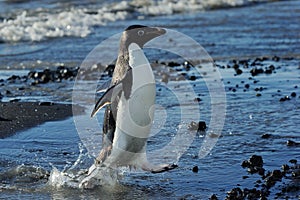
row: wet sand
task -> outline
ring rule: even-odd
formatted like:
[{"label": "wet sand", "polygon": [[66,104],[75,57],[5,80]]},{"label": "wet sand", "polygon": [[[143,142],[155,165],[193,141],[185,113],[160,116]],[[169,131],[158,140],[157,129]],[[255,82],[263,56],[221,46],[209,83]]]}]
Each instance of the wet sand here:
[{"label": "wet sand", "polygon": [[[34,127],[43,123],[49,121],[61,120],[72,116],[73,114],[72,108],[72,104],[60,104],[48,102],[0,102],[0,138],[2,139],[11,136],[16,133],[23,130]],[[74,114],[78,114],[83,112],[83,108],[79,106],[75,106],[75,110]]]}]

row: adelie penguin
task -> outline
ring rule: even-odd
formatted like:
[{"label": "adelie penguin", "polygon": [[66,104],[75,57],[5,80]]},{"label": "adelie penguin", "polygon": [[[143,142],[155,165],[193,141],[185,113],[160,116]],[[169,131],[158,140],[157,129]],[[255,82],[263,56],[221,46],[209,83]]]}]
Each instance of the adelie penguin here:
[{"label": "adelie penguin", "polygon": [[[95,179],[99,178],[99,171],[102,168],[113,168],[123,166],[139,169],[156,173],[167,171],[178,167],[174,164],[166,164],[154,165],[148,162],[146,152],[147,140],[149,136],[151,127],[154,117],[154,108],[156,92],[155,79],[150,65],[142,50],[145,43],[166,33],[164,29],[154,27],[150,27],[138,25],[134,25],[128,27],[123,33],[121,37],[118,57],[116,62],[116,66],[113,75],[109,88],[105,90],[103,94],[96,104],[91,114],[92,118],[102,107],[106,106],[103,127],[103,140],[102,149],[99,155],[96,159],[96,163],[90,167],[88,175],[85,179],[80,182],[80,187],[85,188],[91,188],[95,186]],[[102,88],[99,92],[103,92]]]}]

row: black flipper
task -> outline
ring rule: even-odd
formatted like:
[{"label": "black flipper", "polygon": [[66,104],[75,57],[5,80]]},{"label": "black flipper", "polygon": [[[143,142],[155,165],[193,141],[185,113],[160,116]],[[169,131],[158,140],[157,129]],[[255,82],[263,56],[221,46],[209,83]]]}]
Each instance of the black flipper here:
[{"label": "black flipper", "polygon": [[119,93],[122,89],[122,84],[121,82],[118,84],[114,85],[107,90],[97,102],[91,114],[91,117],[94,117],[99,110],[106,105],[111,103]]}]

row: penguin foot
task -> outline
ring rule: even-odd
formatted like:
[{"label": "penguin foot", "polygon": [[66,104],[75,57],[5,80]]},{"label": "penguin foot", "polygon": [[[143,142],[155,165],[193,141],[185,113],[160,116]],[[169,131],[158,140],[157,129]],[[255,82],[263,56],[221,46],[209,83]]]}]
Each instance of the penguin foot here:
[{"label": "penguin foot", "polygon": [[159,168],[151,170],[151,173],[160,173],[168,171],[174,169],[178,167],[178,165],[174,164],[170,164],[168,165],[164,165]]},{"label": "penguin foot", "polygon": [[178,165],[174,164],[164,164],[156,166],[152,164],[148,163],[146,164],[144,164],[142,168],[143,170],[148,171],[152,173],[160,173],[168,171],[174,169],[178,167]]},{"label": "penguin foot", "polygon": [[95,187],[99,181],[100,180],[95,179],[97,178],[91,177],[85,177],[87,178],[83,179],[79,185],[79,188],[84,189],[91,189],[95,188]]}]

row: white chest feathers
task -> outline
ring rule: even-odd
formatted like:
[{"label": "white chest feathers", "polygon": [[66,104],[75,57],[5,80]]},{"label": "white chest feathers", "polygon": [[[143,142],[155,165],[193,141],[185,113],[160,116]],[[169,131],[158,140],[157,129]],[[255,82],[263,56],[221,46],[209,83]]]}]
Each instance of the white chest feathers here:
[{"label": "white chest feathers", "polygon": [[148,138],[154,116],[154,108],[156,92],[155,89],[155,80],[151,66],[148,61],[141,48],[137,44],[133,43],[129,45],[129,64],[132,69],[132,81],[131,92],[130,96],[128,100],[125,99],[124,95],[121,96],[118,107],[117,118],[116,122],[117,128],[121,130],[124,133],[134,137],[141,138]]}]

